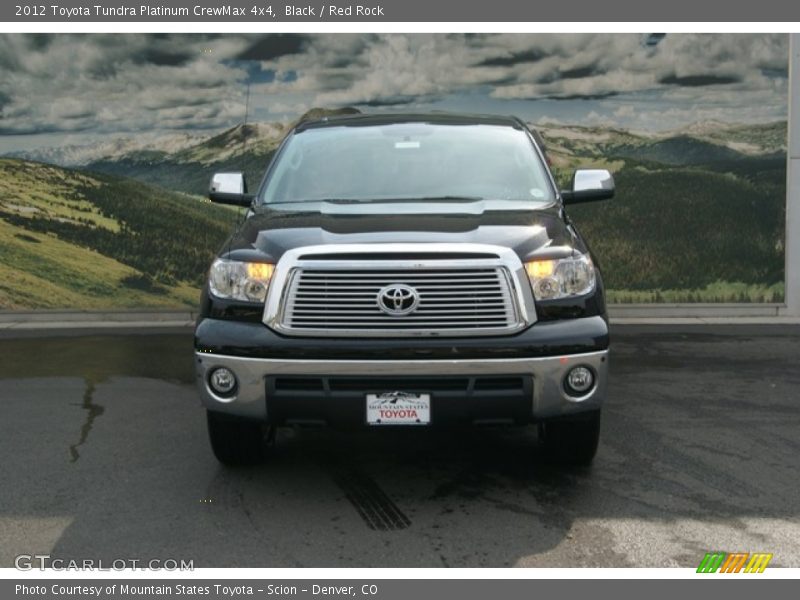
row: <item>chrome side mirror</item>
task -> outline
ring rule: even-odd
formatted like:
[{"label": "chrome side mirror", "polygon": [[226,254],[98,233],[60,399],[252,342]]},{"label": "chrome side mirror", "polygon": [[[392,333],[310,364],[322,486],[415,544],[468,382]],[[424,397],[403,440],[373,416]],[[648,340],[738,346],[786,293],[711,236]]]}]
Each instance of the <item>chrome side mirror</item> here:
[{"label": "chrome side mirror", "polygon": [[615,186],[613,177],[609,171],[604,169],[579,169],[574,172],[571,190],[565,190],[561,192],[562,199],[565,204],[574,204],[609,199],[613,197],[615,192]]},{"label": "chrome side mirror", "polygon": [[254,197],[248,194],[246,180],[244,174],[240,172],[224,172],[214,174],[211,179],[209,186],[209,198],[214,202],[242,206],[250,206]]}]

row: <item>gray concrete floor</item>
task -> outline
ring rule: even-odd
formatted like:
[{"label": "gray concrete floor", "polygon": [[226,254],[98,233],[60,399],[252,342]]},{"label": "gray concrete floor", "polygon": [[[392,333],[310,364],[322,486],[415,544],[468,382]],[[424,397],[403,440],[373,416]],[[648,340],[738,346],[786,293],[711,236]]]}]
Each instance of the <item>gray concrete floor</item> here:
[{"label": "gray concrete floor", "polygon": [[272,461],[264,466],[231,470],[218,466],[208,447],[204,419],[192,383],[190,334],[49,336],[45,330],[19,340],[0,336],[0,566],[13,566],[14,555],[42,553],[62,558],[184,558],[200,566],[465,566],[697,566],[706,550],[773,552],[772,566],[800,567],[800,326],[753,326],[629,327],[614,328],[609,399],[604,415],[601,449],[592,468],[568,469],[547,465],[538,455],[534,430],[487,430],[441,433],[422,431],[343,433],[326,430],[282,431]]}]

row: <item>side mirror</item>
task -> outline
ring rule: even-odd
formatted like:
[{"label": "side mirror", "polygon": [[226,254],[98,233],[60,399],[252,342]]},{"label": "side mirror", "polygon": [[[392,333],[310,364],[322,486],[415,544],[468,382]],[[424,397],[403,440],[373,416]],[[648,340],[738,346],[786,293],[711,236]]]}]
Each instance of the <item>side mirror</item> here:
[{"label": "side mirror", "polygon": [[217,173],[212,176],[209,186],[209,197],[212,202],[240,206],[250,206],[253,200],[253,196],[247,193],[247,186],[244,174],[240,172],[227,172],[223,173]]},{"label": "side mirror", "polygon": [[614,196],[615,188],[613,177],[609,171],[604,169],[579,169],[574,172],[572,186],[572,190],[561,190],[561,196],[564,204],[576,204],[609,199]]}]

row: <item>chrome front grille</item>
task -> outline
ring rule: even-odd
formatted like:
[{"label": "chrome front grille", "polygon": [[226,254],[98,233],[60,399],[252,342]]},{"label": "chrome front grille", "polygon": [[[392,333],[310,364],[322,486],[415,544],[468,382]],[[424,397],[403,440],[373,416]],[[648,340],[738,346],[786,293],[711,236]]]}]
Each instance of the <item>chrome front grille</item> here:
[{"label": "chrome front grille", "polygon": [[[295,335],[371,335],[396,336],[419,335],[486,335],[510,333],[522,327],[509,271],[495,260],[482,267],[479,260],[461,262],[460,266],[436,266],[437,261],[428,261],[407,266],[376,266],[378,261],[347,261],[346,266],[315,261],[313,266],[298,266],[289,274],[283,297],[279,331]],[[412,289],[418,296],[415,310],[405,315],[387,314],[378,302],[382,291],[395,286]]]}]

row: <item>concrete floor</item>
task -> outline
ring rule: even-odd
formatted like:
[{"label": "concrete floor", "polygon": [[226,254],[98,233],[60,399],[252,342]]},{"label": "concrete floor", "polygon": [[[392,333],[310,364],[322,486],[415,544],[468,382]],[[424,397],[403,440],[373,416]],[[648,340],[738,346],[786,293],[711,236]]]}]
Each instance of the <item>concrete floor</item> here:
[{"label": "concrete floor", "polygon": [[605,411],[600,451],[591,469],[551,467],[538,456],[534,430],[425,431],[342,433],[326,430],[283,430],[269,465],[230,470],[217,464],[207,444],[204,415],[192,385],[191,334],[130,335],[118,331],[92,337],[50,336],[44,330],[29,338],[0,337],[0,540],[0,566],[12,566],[15,555],[41,553],[61,558],[181,558],[202,566],[356,566],[655,566],[696,567],[707,550],[773,552],[772,566],[800,567],[800,326],[626,326],[613,329],[610,395]]}]

